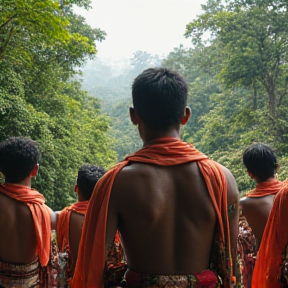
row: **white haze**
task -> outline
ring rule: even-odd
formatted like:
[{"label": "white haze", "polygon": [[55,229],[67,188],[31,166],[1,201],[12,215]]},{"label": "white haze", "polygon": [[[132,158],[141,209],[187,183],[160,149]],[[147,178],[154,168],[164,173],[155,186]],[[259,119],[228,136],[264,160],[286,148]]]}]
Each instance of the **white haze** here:
[{"label": "white haze", "polygon": [[84,16],[89,24],[94,28],[99,28],[103,30],[107,33],[106,39],[102,43],[96,42],[98,53],[96,58],[105,59],[109,58],[113,63],[126,59],[132,58],[134,52],[139,50],[146,51],[151,54],[157,54],[160,56],[165,56],[175,48],[182,44],[186,47],[191,47],[191,40],[184,37],[186,25],[194,19],[197,15],[201,14],[201,4],[205,4],[206,0],[130,0],[125,1],[121,0],[92,0],[92,8],[88,11],[76,8],[76,12]]}]

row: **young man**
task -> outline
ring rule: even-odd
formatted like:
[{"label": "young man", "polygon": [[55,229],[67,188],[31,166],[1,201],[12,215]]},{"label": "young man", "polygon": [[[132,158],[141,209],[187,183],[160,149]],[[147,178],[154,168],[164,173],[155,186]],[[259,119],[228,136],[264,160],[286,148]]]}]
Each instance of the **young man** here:
[{"label": "young man", "polygon": [[269,214],[273,204],[274,198],[281,188],[283,184],[276,177],[276,173],[278,166],[274,150],[269,146],[260,142],[258,143],[253,143],[246,148],[243,153],[243,162],[250,177],[257,183],[256,188],[246,193],[246,197],[240,199],[240,205],[241,209],[240,214],[240,228],[239,239],[242,247],[240,247],[242,256],[244,262],[243,277],[243,283],[247,288],[251,288],[252,277],[255,260]]},{"label": "young man", "polygon": [[250,177],[257,183],[256,188],[248,192],[245,197],[240,200],[240,206],[242,211],[242,215],[246,218],[256,237],[258,246],[259,246],[267,221],[271,209],[273,204],[274,198],[284,184],[276,178],[276,174],[278,167],[275,151],[269,146],[260,142],[261,143],[253,143],[246,148],[243,154],[243,162]]},{"label": "young man", "polygon": [[88,164],[86,164],[79,169],[78,174],[77,181],[75,187],[75,191],[78,197],[78,202],[75,203],[65,208],[58,214],[57,229],[57,241],[59,249],[62,253],[68,250],[69,259],[68,257],[68,264],[66,274],[67,279],[69,279],[73,276],[76,262],[77,258],[78,250],[82,229],[84,218],[88,206],[88,202],[92,194],[94,188],[98,180],[104,175],[105,171],[102,167]]},{"label": "young man", "polygon": [[[123,244],[127,266],[123,285],[130,287],[218,287],[220,278],[223,283],[221,287],[230,287],[232,268],[231,254],[235,256],[238,227],[238,192],[234,177],[227,169],[214,162],[191,145],[180,141],[180,125],[185,125],[191,114],[190,108],[186,107],[187,95],[187,86],[185,81],[179,74],[163,68],[152,68],[146,70],[135,79],[132,88],[133,106],[130,110],[130,116],[134,125],[138,125],[139,134],[143,141],[144,147],[136,153],[129,156],[122,162],[106,173],[96,186],[86,215],[74,277],[71,282],[72,288],[87,287],[122,286],[117,280],[121,262],[121,253],[117,254]],[[228,206],[231,210],[230,218],[228,214]]]},{"label": "young man", "polygon": [[45,205],[45,200],[42,194],[31,188],[31,178],[36,176],[39,168],[39,152],[36,143],[28,138],[16,137],[12,137],[0,143],[0,170],[5,178],[5,184],[0,185],[0,256],[0,287],[43,287],[47,284],[41,268],[47,266],[50,258],[51,236],[51,222],[55,226],[54,212]]},{"label": "young man", "polygon": [[283,184],[282,188],[275,197],[273,206],[268,219],[263,235],[254,270],[252,281],[252,288],[277,288],[288,287],[288,244],[288,231],[287,227],[288,211],[288,184],[286,180]]}]

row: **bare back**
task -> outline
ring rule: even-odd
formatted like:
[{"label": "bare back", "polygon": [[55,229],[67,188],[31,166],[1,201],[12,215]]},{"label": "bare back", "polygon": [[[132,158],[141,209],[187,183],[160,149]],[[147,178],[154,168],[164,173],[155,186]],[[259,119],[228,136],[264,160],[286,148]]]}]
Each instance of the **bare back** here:
[{"label": "bare back", "polygon": [[26,204],[13,199],[1,193],[0,194],[0,236],[0,261],[18,264],[27,264],[35,260],[37,255],[36,251],[37,247],[36,234],[35,236],[34,224],[31,212],[29,208]]},{"label": "bare back", "polygon": [[84,215],[76,212],[72,210],[70,218],[69,233],[69,242],[70,250],[72,254],[73,261],[72,262],[74,266],[76,263],[78,252],[79,246],[82,230],[82,228],[84,220]]},{"label": "bare back", "polygon": [[241,210],[242,208],[242,213],[248,221],[249,225],[252,229],[252,230],[256,237],[258,246],[259,247],[266,224],[272,207],[275,195],[269,195],[267,196],[251,198],[245,197],[240,200]]},{"label": "bare back", "polygon": [[[187,274],[196,273],[209,268],[210,255],[216,221],[216,214],[203,177],[200,172],[196,163],[190,163],[174,166],[166,167],[140,163],[135,163],[126,167],[117,175],[112,189],[109,207],[106,240],[106,244],[111,243],[117,226],[121,234],[129,268],[141,273],[156,274]],[[237,196],[233,201],[237,203]],[[236,183],[234,187],[237,193]]]}]

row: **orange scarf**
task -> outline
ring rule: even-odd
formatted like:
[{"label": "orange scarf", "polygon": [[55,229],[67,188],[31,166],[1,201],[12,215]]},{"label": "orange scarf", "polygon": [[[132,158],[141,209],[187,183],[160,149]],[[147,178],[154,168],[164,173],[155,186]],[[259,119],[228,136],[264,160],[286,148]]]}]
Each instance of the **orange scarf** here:
[{"label": "orange scarf", "polygon": [[59,213],[57,221],[57,241],[60,251],[62,251],[65,249],[66,245],[69,245],[69,234],[70,220],[71,212],[72,210],[78,213],[80,213],[86,215],[86,213],[88,205],[88,201],[79,201],[65,208]]},{"label": "orange scarf", "polygon": [[282,187],[283,185],[283,183],[277,179],[272,179],[274,180],[267,181],[260,183],[258,183],[255,189],[250,191],[246,193],[246,197],[253,198],[261,197],[270,195],[274,195],[277,194]]},{"label": "orange scarf", "polygon": [[45,200],[44,196],[37,191],[26,186],[19,185],[15,184],[5,184],[0,186],[0,192],[14,199],[25,203],[29,208],[32,214],[33,219],[34,223],[36,236],[37,240],[37,254],[39,257],[40,262],[42,266],[47,266],[48,262],[50,258],[51,236],[51,216],[49,208],[44,204]]},{"label": "orange scarf", "polygon": [[134,154],[130,155],[123,161],[107,172],[98,182],[95,187],[84,222],[83,232],[80,243],[77,263],[74,276],[69,285],[73,288],[90,288],[92,287],[103,288],[103,276],[105,264],[105,241],[107,217],[110,194],[116,175],[127,165],[132,162],[150,163],[163,166],[171,166],[190,162],[197,161],[198,166],[203,175],[214,206],[218,221],[219,231],[219,245],[228,253],[222,259],[223,263],[218,263],[225,272],[219,275],[223,278],[225,288],[230,287],[230,280],[232,268],[232,263],[230,247],[227,201],[227,190],[225,177],[220,167],[206,156],[197,150],[191,145],[174,138],[161,138],[152,142]]},{"label": "orange scarf", "polygon": [[283,259],[283,253],[288,242],[288,231],[287,227],[288,211],[287,207],[288,205],[288,185],[287,181],[274,199],[274,203],[271,211],[264,231],[253,274],[252,283],[252,288],[279,288],[283,286],[277,281],[280,274],[280,269]]}]

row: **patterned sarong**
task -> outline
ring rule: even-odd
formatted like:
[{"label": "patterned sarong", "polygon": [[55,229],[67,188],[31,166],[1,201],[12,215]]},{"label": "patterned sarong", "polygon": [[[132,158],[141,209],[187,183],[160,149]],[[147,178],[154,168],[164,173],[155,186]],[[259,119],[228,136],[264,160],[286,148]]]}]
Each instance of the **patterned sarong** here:
[{"label": "patterned sarong", "polygon": [[41,279],[43,274],[41,273],[42,269],[39,263],[39,259],[37,259],[29,264],[15,264],[0,262],[0,287],[11,288],[37,288],[43,287],[42,282],[44,282],[44,279]]},{"label": "patterned sarong", "polygon": [[134,271],[128,269],[125,274],[122,283],[124,287],[135,288],[197,288],[215,288],[220,287],[220,283],[218,277],[214,272],[210,270],[206,270],[201,272],[194,275],[159,275],[141,274]]}]

